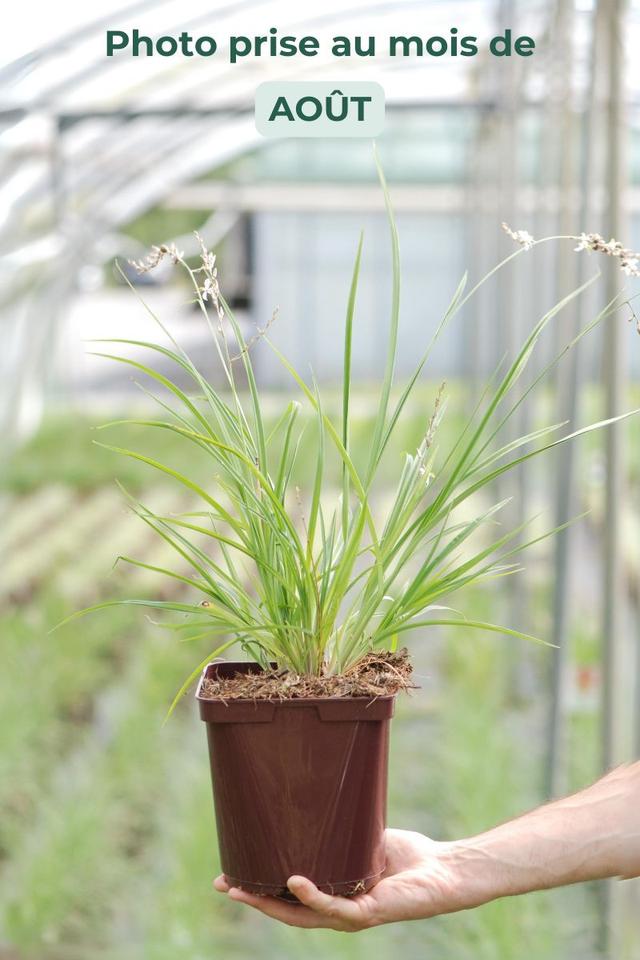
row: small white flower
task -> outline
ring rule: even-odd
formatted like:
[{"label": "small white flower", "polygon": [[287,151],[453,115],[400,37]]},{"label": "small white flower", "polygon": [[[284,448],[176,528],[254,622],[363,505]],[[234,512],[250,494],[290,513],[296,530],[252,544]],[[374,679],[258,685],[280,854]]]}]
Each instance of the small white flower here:
[{"label": "small white flower", "polygon": [[639,259],[634,257],[621,261],[621,268],[624,274],[628,276],[636,276],[640,275],[640,271],[638,268]]},{"label": "small white flower", "polygon": [[535,240],[533,236],[526,230],[513,230],[504,222],[502,222],[502,228],[507,234],[525,250],[529,250],[533,247]]},{"label": "small white flower", "polygon": [[214,278],[217,276],[216,259],[216,255],[207,249],[206,245],[201,235],[196,230],[194,234],[200,246],[202,267],[199,269],[210,275]]},{"label": "small white flower", "polygon": [[184,256],[184,251],[179,251],[174,243],[172,243],[166,247],[166,251],[173,261],[176,265]]},{"label": "small white flower", "polygon": [[611,238],[608,242],[604,244],[604,252],[611,256],[620,257],[624,250],[621,243],[614,239],[616,238]]},{"label": "small white flower", "polygon": [[204,282],[202,290],[202,299],[206,301],[210,295],[215,300],[216,292],[215,287],[213,282],[208,276]]}]

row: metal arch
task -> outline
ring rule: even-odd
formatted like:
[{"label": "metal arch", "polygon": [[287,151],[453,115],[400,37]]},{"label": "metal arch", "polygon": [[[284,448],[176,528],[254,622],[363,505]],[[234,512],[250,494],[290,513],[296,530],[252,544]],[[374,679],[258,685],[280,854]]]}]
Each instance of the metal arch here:
[{"label": "metal arch", "polygon": [[[395,12],[399,8],[424,7],[423,0],[380,0],[370,4],[357,3],[349,7],[341,7],[336,3],[336,10],[310,17],[303,15],[291,23],[295,26],[316,26],[350,17],[358,19],[366,15],[367,19],[383,14]],[[114,58],[104,58],[93,65],[65,77],[60,84],[46,91],[46,101],[27,100],[26,107],[50,107],[52,98],[90,77],[121,66],[124,61]],[[41,52],[28,54],[23,59],[29,59],[29,66],[41,64],[45,59],[55,56],[68,48],[70,42],[80,42],[108,26],[111,21],[102,18],[66,37],[52,43]],[[225,19],[244,9],[273,5],[277,6],[277,0],[237,0],[216,12],[216,17],[218,24],[221,17]],[[183,29],[191,30],[211,21],[211,14],[209,12],[162,27],[168,33]],[[145,0],[117,12],[124,16],[138,9],[146,9],[164,5],[169,0]],[[0,79],[10,80],[12,70],[20,61],[15,62],[0,70]],[[463,4],[468,4],[471,0],[457,0]],[[172,67],[167,63],[163,63],[167,71]],[[490,7],[490,0],[483,0],[486,6]]]},{"label": "metal arch", "polygon": [[[11,294],[19,300],[37,276],[45,286],[54,283],[56,267],[63,259],[80,263],[95,258],[121,224],[158,201],[169,187],[184,181],[255,145],[260,140],[246,117],[259,64],[245,64],[233,110],[217,114],[220,120],[215,134],[203,141],[202,128],[191,120],[187,109],[178,120],[147,124],[142,117],[158,100],[153,83],[128,95],[125,84],[118,89],[117,101],[126,104],[132,115],[112,111],[113,121],[96,128],[84,144],[75,144],[70,126],[81,113],[65,108],[65,93],[94,76],[98,77],[127,61],[102,59],[96,64],[75,69],[72,56],[63,65],[68,72],[44,92],[38,88],[28,97],[16,89],[2,116],[5,122],[14,124],[35,110],[45,110],[52,119],[52,134],[47,153],[21,188],[10,197],[5,187],[0,199],[8,199],[9,217],[0,232],[1,242],[8,255],[5,260]],[[354,1],[344,9],[334,0],[331,9],[310,17],[304,8],[297,12],[291,29],[305,29],[350,18],[358,24],[366,17],[375,30],[375,21],[400,9],[424,8],[423,0],[380,0],[368,5]],[[37,71],[107,27],[108,17],[101,17],[1,70],[0,77],[19,83],[29,73],[37,79]],[[190,74],[180,71],[180,96],[187,102],[200,98],[211,78],[211,71],[197,70]],[[216,12],[217,25],[243,10],[280,8],[274,0],[234,0]],[[54,322],[52,300],[33,294],[32,323],[44,329]],[[222,95],[239,75],[224,63],[215,64],[216,95]],[[28,211],[49,207],[51,219],[31,237],[26,223]],[[123,17],[151,11],[166,5],[167,0],[142,0],[117,12]],[[191,30],[211,19],[210,14],[191,14],[187,11],[178,27]],[[163,62],[157,76],[171,103],[172,79],[166,80],[170,64]],[[145,154],[154,156],[156,164],[167,171],[165,178],[150,176]],[[71,292],[71,285],[55,284],[60,302]],[[312,74],[315,65],[304,63],[296,75]],[[89,104],[105,104],[101,89]],[[212,115],[221,106],[210,102],[203,109]],[[80,219],[71,212],[80,198]],[[71,170],[64,168],[68,148]],[[411,80],[411,69],[393,64],[398,69],[405,69]]]}]

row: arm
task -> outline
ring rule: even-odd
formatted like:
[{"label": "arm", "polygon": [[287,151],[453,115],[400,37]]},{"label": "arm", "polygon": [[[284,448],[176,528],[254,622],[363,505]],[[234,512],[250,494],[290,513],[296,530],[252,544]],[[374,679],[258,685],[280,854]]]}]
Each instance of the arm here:
[{"label": "arm", "polygon": [[[480,903],[501,897],[596,879],[618,876],[627,878],[640,874],[640,762],[613,771],[596,783],[577,794],[542,806],[521,817],[471,839],[454,844],[455,869],[462,889],[477,891],[474,900]],[[488,880],[482,881],[482,873],[488,873]]]},{"label": "arm", "polygon": [[421,919],[474,907],[498,898],[590,880],[617,876],[628,878],[640,875],[640,762],[617,769],[578,794],[544,805],[516,819],[474,837],[450,843],[435,842],[419,834],[400,830],[387,830],[387,870],[382,880],[368,893],[351,898],[332,897],[319,891],[307,878],[291,877],[289,887],[305,906],[292,905],[272,898],[255,896],[228,887],[221,876],[213,883],[216,889],[285,923],[303,927],[324,927],[353,931],[400,920]]}]

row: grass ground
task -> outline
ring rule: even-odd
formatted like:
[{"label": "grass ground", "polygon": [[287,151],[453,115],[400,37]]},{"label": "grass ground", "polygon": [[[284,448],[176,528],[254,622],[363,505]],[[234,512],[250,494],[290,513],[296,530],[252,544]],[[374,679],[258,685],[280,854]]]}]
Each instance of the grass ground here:
[{"label": "grass ground", "polygon": [[[211,892],[217,857],[204,730],[188,697],[167,726],[161,726],[165,710],[180,680],[207,652],[179,644],[126,607],[72,623],[51,636],[48,631],[63,615],[95,598],[116,593],[147,594],[154,588],[145,571],[124,572],[110,569],[116,554],[128,552],[155,563],[162,548],[126,513],[110,482],[115,473],[148,496],[176,504],[182,495],[169,489],[149,489],[149,475],[89,446],[90,425],[52,422],[15,460],[4,480],[11,517],[2,534],[7,561],[0,627],[4,659],[0,682],[0,954],[27,960],[186,960],[299,957],[346,960],[402,954],[406,960],[435,956],[442,960],[549,960],[592,957],[595,900],[588,890],[567,890],[497,903],[467,914],[371,931],[357,937],[279,927]],[[504,638],[432,633],[411,641],[422,690],[401,700],[393,729],[388,821],[444,838],[474,833],[541,800],[544,652]],[[538,701],[514,698],[511,666],[515,659],[527,658],[537,678]],[[479,614],[499,618],[500,596],[478,588],[466,601]],[[425,411],[407,422],[403,444],[415,446],[430,411],[425,399]],[[543,577],[538,587],[537,623],[544,623],[549,586]],[[366,448],[366,418],[358,440]],[[161,453],[179,457],[179,451],[168,447]],[[580,736],[594,737],[587,723]],[[576,781],[587,772],[576,768]]]}]

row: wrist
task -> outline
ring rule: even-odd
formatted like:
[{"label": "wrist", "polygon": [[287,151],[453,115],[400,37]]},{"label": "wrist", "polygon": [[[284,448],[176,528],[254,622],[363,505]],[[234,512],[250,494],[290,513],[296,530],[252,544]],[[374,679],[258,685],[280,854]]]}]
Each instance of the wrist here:
[{"label": "wrist", "polygon": [[476,907],[511,893],[506,866],[492,849],[488,834],[443,844],[442,865],[448,879],[449,890],[447,912],[453,912]]},{"label": "wrist", "polygon": [[581,793],[558,800],[477,836],[455,842],[435,843],[424,862],[423,893],[419,907],[425,917],[472,908],[496,899],[564,885],[612,876],[640,877],[640,762],[632,766],[619,768]]},{"label": "wrist", "polygon": [[498,883],[498,870],[490,869],[486,856],[475,844],[475,839],[448,842],[430,841],[430,848],[422,869],[416,876],[416,895],[411,919],[425,919],[442,914],[451,913],[475,907],[504,895]]},{"label": "wrist", "polygon": [[606,877],[639,875],[640,871],[640,819],[637,801],[640,777],[640,764],[633,769],[621,768],[581,793],[558,800],[486,832],[448,845],[447,855],[452,886],[462,904],[454,909],[476,906],[494,899]]}]

